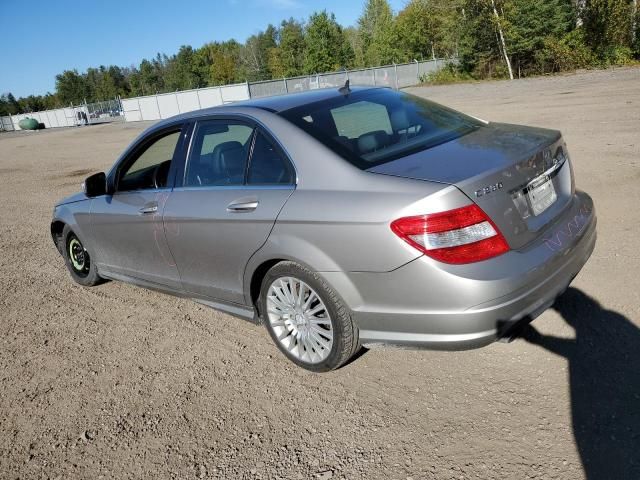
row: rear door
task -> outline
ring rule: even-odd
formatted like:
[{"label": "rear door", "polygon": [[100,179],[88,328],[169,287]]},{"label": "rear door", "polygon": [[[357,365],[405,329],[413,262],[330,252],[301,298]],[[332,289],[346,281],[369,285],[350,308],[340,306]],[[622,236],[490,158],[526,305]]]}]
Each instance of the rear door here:
[{"label": "rear door", "polygon": [[273,139],[254,125],[243,120],[233,119],[213,119],[198,121],[193,134],[181,186],[175,188],[165,206],[164,219],[168,244],[177,264],[184,289],[194,294],[228,302],[244,303],[243,281],[244,269],[249,259],[265,242],[282,207],[295,188],[295,172],[291,163]]}]

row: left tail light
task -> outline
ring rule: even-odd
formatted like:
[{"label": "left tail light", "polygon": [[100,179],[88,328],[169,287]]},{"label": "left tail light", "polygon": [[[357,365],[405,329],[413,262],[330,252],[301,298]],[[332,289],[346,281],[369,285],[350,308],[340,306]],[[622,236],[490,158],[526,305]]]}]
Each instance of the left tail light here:
[{"label": "left tail light", "polygon": [[473,204],[462,208],[431,214],[399,218],[391,223],[391,228],[394,233],[412,246],[430,257],[442,262],[453,264],[463,264],[476,262],[495,257],[509,251],[509,246],[500,231],[483,210]]}]

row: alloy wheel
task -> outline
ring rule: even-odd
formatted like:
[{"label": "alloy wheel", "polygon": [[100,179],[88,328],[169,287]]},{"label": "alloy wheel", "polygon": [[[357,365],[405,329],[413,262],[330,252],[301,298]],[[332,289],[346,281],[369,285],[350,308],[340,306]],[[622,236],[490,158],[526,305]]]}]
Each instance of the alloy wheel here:
[{"label": "alloy wheel", "polygon": [[319,363],[326,359],[331,352],[334,339],[334,333],[331,319],[325,304],[315,290],[302,280],[290,276],[276,279],[269,287],[266,295],[268,320],[279,343],[292,355],[299,360],[310,363]]}]

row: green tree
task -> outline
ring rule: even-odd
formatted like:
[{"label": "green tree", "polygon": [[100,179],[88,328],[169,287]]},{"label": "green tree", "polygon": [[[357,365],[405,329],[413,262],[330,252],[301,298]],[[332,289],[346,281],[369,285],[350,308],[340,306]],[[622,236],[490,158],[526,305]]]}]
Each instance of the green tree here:
[{"label": "green tree", "polygon": [[165,68],[164,77],[164,86],[166,91],[171,91],[191,89],[201,87],[206,83],[202,81],[200,72],[195,61],[195,54],[192,46],[182,45],[177,54],[169,58]]},{"label": "green tree", "polygon": [[536,53],[544,48],[545,40],[549,37],[562,38],[574,28],[576,21],[576,12],[572,0],[511,0],[504,9],[508,27],[506,34],[510,54],[515,70],[525,73],[534,73],[536,69],[536,63],[535,59]]},{"label": "green tree", "polygon": [[150,61],[146,59],[142,60],[138,72],[138,86],[140,94],[145,95],[149,95],[158,92],[164,91],[164,78],[165,62],[159,53],[154,60]]},{"label": "green tree", "polygon": [[4,94],[0,95],[0,116],[13,115],[20,113],[20,106],[18,102],[15,98],[11,92]]},{"label": "green tree", "polygon": [[70,103],[77,104],[83,103],[85,98],[91,93],[88,88],[86,77],[78,73],[78,71],[74,69],[75,70],[66,70],[62,73],[56,76],[56,92],[58,97],[63,105],[69,105]]},{"label": "green tree", "polygon": [[282,21],[277,36],[277,46],[270,49],[268,57],[268,62],[269,68],[272,78],[289,77],[300,75],[303,73],[303,60],[305,44],[304,33],[304,25],[290,17],[290,19]]},{"label": "green tree", "polygon": [[242,46],[234,40],[223,42],[215,42],[206,44],[196,51],[196,55],[199,59],[200,68],[202,69],[202,77],[209,86],[233,83],[238,82],[242,80],[241,61],[241,52]]},{"label": "green tree", "polygon": [[305,73],[318,73],[336,70],[350,66],[353,61],[353,52],[341,27],[337,22],[333,13],[329,14],[325,11],[313,13],[310,17],[305,30],[304,69]]},{"label": "green tree", "polygon": [[356,61],[367,66],[375,66],[392,63],[397,55],[394,40],[394,22],[393,13],[387,0],[367,0],[362,14],[358,21],[359,32],[363,58]]},{"label": "green tree", "polygon": [[243,64],[246,71],[247,80],[252,81],[263,80],[271,78],[271,73],[269,70],[269,52],[277,46],[276,40],[277,38],[277,29],[270,23],[264,31],[251,36],[246,41],[242,53]]},{"label": "green tree", "polygon": [[412,0],[397,15],[396,20],[394,41],[397,46],[399,61],[406,62],[434,57],[450,57],[457,56],[462,32],[463,12],[464,0]]},{"label": "green tree", "polygon": [[630,50],[633,45],[634,4],[628,0],[586,0],[580,15],[584,24],[586,42],[601,58],[608,59],[615,55],[615,49],[624,48]]}]

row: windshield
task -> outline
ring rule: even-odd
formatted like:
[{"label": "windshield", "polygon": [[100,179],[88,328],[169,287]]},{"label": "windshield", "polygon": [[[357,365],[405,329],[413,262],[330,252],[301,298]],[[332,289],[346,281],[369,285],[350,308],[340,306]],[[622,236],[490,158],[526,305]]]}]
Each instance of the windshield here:
[{"label": "windshield", "polygon": [[421,98],[387,89],[373,89],[362,91],[358,91],[326,101],[316,102],[280,112],[279,115],[301,128],[338,154],[359,168],[366,169],[434,146],[464,135],[481,126],[481,122],[468,116]]}]

